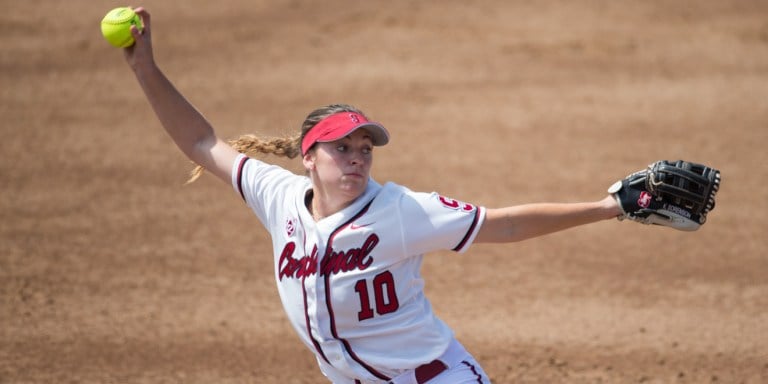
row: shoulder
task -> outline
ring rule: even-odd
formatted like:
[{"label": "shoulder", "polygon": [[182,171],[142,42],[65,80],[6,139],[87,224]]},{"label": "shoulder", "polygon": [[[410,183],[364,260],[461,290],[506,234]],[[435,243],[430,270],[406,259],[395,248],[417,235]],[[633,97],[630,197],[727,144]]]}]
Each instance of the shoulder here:
[{"label": "shoulder", "polygon": [[404,204],[425,205],[435,205],[444,206],[450,208],[463,207],[470,205],[443,195],[435,191],[427,192],[414,191],[405,186],[390,182],[384,185],[379,194],[383,199],[387,199],[391,201],[399,201]]},{"label": "shoulder", "polygon": [[252,194],[253,195],[274,194],[288,190],[303,191],[310,182],[306,176],[296,174],[284,168],[277,165],[267,163],[260,160],[241,155],[235,162],[232,171],[232,183],[234,188],[244,195]]},{"label": "shoulder", "polygon": [[377,190],[375,198],[375,204],[392,204],[400,202],[405,198],[410,195],[415,194],[410,189],[404,186],[391,182],[387,182]]},{"label": "shoulder", "polygon": [[255,159],[244,155],[240,155],[234,164],[233,170],[233,177],[243,177],[246,175],[260,179],[267,177],[274,179],[282,179],[300,182],[308,180],[307,176],[299,175],[278,165],[267,163],[261,160]]}]

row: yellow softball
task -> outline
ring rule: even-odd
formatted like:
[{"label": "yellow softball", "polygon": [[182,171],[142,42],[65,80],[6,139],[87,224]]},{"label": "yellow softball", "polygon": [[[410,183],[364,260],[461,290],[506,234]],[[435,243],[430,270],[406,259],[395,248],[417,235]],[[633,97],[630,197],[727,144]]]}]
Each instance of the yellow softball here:
[{"label": "yellow softball", "polygon": [[129,47],[134,44],[134,38],[132,37],[130,29],[132,25],[136,25],[140,29],[144,28],[139,16],[129,7],[118,7],[108,12],[101,22],[101,30],[104,37],[110,44],[116,47],[124,48]]}]

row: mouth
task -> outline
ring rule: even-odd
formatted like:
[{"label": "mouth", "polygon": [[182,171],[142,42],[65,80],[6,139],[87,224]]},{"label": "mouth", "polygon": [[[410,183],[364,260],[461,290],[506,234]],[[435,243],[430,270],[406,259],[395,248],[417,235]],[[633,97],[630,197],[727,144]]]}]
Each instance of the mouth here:
[{"label": "mouth", "polygon": [[342,175],[346,178],[352,178],[354,179],[363,178],[365,177],[363,173],[358,171],[350,171],[346,172]]}]

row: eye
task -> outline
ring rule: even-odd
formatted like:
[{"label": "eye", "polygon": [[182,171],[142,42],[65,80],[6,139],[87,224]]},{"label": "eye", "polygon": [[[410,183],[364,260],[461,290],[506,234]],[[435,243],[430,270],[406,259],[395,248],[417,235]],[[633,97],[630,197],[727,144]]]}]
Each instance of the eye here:
[{"label": "eye", "polygon": [[345,144],[339,144],[336,148],[338,152],[347,152],[348,150],[348,146]]},{"label": "eye", "polygon": [[363,154],[371,154],[373,150],[374,149],[370,146],[367,146],[363,148],[362,151]]}]

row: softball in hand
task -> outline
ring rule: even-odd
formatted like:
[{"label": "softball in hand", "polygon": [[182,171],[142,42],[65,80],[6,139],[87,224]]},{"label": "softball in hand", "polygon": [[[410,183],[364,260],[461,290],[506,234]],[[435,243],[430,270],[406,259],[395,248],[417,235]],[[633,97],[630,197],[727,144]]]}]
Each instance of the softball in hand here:
[{"label": "softball in hand", "polygon": [[140,29],[144,28],[139,16],[129,7],[120,7],[110,10],[101,21],[101,30],[104,37],[111,45],[121,48],[127,48],[134,44],[134,39],[131,34],[130,26],[135,25]]}]

